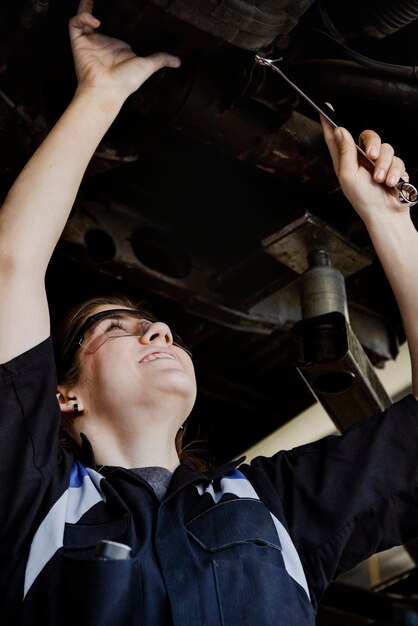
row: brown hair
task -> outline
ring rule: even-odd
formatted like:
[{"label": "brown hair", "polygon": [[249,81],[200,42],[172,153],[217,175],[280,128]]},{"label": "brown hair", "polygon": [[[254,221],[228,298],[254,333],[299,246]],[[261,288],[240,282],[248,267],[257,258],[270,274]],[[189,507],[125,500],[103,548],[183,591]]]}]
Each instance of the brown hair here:
[{"label": "brown hair", "polygon": [[139,304],[127,297],[113,295],[106,297],[97,297],[86,300],[83,304],[76,306],[69,311],[57,328],[53,335],[57,370],[58,382],[63,385],[70,386],[74,384],[79,379],[80,373],[80,363],[78,355],[78,351],[73,351],[73,345],[86,319],[99,307],[105,305],[113,305],[135,309],[142,308]]},{"label": "brown hair", "polygon": [[[138,302],[123,295],[112,295],[92,298],[70,310],[57,328],[53,335],[58,381],[61,385],[70,386],[76,383],[80,376],[81,372],[79,355],[78,351],[72,353],[72,347],[86,319],[99,307],[105,305],[114,305],[144,311],[145,315],[148,311],[143,302]],[[196,442],[184,445],[184,429],[180,429],[176,435],[175,444],[180,461],[190,461],[197,471],[206,471],[213,463],[205,459],[205,450],[192,449]],[[78,447],[70,433],[69,424],[69,418],[62,416],[61,442],[64,447],[77,451]]]}]

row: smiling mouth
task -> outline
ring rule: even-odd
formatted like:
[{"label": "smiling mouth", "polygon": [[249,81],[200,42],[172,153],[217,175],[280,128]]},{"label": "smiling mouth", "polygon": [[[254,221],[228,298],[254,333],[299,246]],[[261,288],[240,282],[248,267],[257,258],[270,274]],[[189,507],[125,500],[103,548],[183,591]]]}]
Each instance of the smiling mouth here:
[{"label": "smiling mouth", "polygon": [[155,352],[157,353],[152,353],[148,355],[139,361],[139,363],[145,363],[161,359],[165,359],[176,360],[175,357],[170,354],[161,352]]}]

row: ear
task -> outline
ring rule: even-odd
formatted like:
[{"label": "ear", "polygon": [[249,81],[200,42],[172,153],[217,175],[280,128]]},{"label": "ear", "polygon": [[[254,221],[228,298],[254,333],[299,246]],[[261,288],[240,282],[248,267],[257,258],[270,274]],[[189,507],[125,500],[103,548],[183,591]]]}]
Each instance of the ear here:
[{"label": "ear", "polygon": [[81,398],[71,391],[61,386],[58,386],[56,395],[58,403],[59,403],[61,412],[70,416],[77,416],[84,411],[84,404]]}]

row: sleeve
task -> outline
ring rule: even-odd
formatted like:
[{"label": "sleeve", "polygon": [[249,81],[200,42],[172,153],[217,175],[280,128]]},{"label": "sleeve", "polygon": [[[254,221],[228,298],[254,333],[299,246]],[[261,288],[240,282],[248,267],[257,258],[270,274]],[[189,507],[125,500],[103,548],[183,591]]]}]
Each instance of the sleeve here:
[{"label": "sleeve", "polygon": [[279,453],[270,458],[257,457],[248,469],[248,474],[263,500],[276,511],[281,510],[296,548],[302,561],[309,584],[317,601],[331,581],[341,573],[350,569],[372,554],[406,542],[418,536],[418,402],[412,395],[408,395],[383,413],[357,423],[340,436],[330,436],[313,443]]},{"label": "sleeve", "polygon": [[0,366],[0,528],[2,544],[8,537],[14,537],[18,529],[21,534],[30,527],[49,486],[50,477],[56,468],[60,452],[59,437],[60,417],[58,404],[56,398],[56,376],[52,342],[49,338],[23,354]]}]

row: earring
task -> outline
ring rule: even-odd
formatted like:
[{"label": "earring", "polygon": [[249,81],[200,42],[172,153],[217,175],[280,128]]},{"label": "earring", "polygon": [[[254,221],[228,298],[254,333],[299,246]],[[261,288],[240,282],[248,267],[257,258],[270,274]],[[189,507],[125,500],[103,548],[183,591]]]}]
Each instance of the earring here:
[{"label": "earring", "polygon": [[74,414],[75,416],[79,416],[80,412],[78,408],[78,403],[76,402],[74,402],[73,406],[74,410]]}]

